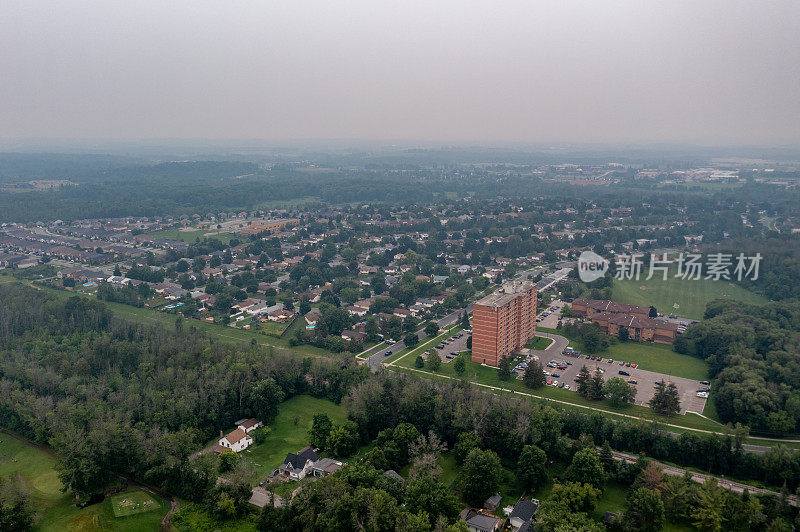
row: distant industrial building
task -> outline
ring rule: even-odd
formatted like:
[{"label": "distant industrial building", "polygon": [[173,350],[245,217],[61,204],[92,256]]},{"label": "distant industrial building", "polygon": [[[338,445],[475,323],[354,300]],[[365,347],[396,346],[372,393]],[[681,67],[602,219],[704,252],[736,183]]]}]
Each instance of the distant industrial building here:
[{"label": "distant industrial building", "polygon": [[501,358],[506,357],[520,349],[534,336],[537,299],[537,290],[535,284],[528,282],[509,282],[504,284],[503,288],[483,298],[473,305],[472,361],[497,367]]}]

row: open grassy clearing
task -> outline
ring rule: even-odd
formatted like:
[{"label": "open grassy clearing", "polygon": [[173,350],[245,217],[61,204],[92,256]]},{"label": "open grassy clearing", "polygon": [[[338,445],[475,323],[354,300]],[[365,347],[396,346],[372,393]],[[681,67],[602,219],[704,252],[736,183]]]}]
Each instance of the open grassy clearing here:
[{"label": "open grassy clearing", "polygon": [[545,350],[555,341],[551,339],[539,336],[536,336],[524,345],[526,348],[536,350]]},{"label": "open grassy clearing", "polygon": [[202,229],[198,229],[183,231],[179,228],[171,228],[149,233],[150,237],[187,242],[193,243],[197,240],[203,240],[204,237],[215,239],[227,244],[234,235],[231,233],[218,233],[214,230]]},{"label": "open grassy clearing", "polygon": [[[646,342],[630,342],[619,342],[612,345],[605,351],[598,353],[589,353],[616,360],[637,363],[641,369],[665,374],[697,380],[704,380],[708,378],[708,366],[706,362],[698,358],[677,353],[673,350],[671,346]],[[562,335],[569,339],[569,346],[579,350],[583,353],[588,353],[581,340],[566,335],[560,330],[556,329],[540,328],[539,331]]]},{"label": "open grassy clearing", "polygon": [[31,492],[31,497],[37,516],[33,530],[61,532],[65,531],[89,531],[112,530],[123,531],[158,530],[161,520],[169,507],[169,503],[154,495],[137,488],[129,488],[114,497],[121,499],[151,500],[146,510],[124,517],[115,517],[115,509],[110,498],[84,508],[79,508],[74,505],[74,495],[61,491],[62,485],[55,471],[56,457],[32,444],[1,432],[0,437],[0,474],[6,475],[20,473]]},{"label": "open grassy clearing", "polygon": [[[644,306],[654,305],[659,312],[666,315],[674,313],[682,317],[701,319],[707,303],[718,298],[726,298],[748,303],[763,304],[767,302],[766,298],[758,294],[748,291],[734,282],[713,280],[703,278],[695,281],[675,278],[676,268],[672,268],[667,280],[663,280],[658,271],[649,281],[644,274],[639,280],[630,279],[614,281],[612,295],[613,301]],[[676,303],[679,308],[673,308]]]},{"label": "open grassy clearing", "polygon": [[314,415],[318,413],[327,413],[335,425],[346,420],[346,413],[342,407],[328,400],[303,395],[294,397],[280,404],[278,416],[273,424],[269,425],[270,432],[263,444],[252,446],[241,453],[245,460],[252,464],[259,476],[259,480],[263,480],[282,463],[287,453],[297,451],[308,445],[308,433],[311,428]]},{"label": "open grassy clearing", "polygon": [[160,505],[146,492],[140,490],[127,493],[125,492],[117,494],[109,498],[113,513],[116,518],[128,516],[147,512],[156,509],[160,509]]}]

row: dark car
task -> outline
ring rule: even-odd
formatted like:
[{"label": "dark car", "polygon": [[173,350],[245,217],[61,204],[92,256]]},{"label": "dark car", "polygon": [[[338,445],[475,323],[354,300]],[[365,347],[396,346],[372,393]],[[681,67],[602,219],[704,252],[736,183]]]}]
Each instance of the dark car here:
[{"label": "dark car", "polygon": [[710,385],[710,382],[705,380],[704,381],[700,381],[699,384],[704,385]]},{"label": "dark car", "polygon": [[627,376],[631,375],[626,371],[621,370],[617,373],[619,373],[619,375]]},{"label": "dark car", "polygon": [[635,380],[633,379],[629,379],[631,380],[628,380],[628,383],[632,385],[636,385],[639,383]]},{"label": "dark car", "polygon": [[555,378],[559,378],[560,376],[560,374],[558,373],[552,373],[551,376]]},{"label": "dark car", "polygon": [[387,357],[391,355],[392,355],[392,351],[390,350],[386,350],[388,351],[384,352],[384,356]]}]

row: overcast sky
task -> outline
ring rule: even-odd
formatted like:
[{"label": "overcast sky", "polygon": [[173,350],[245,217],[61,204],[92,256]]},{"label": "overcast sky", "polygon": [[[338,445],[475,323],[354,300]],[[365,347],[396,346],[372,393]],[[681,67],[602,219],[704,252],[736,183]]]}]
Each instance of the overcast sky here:
[{"label": "overcast sky", "polygon": [[603,142],[800,143],[800,1],[684,1],[496,0],[481,2],[466,0],[253,1],[73,0],[62,1],[3,0],[0,4],[0,138],[42,137],[63,138],[347,139],[407,139],[461,141]]}]

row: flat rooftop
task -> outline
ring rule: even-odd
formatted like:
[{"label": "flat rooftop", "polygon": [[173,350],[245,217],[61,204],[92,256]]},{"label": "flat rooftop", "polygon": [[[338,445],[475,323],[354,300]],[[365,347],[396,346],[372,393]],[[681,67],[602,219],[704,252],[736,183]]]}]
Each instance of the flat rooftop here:
[{"label": "flat rooftop", "polygon": [[520,294],[516,293],[509,294],[499,291],[497,291],[481,299],[475,303],[476,305],[496,307],[501,307],[505,305],[516,298]]}]

